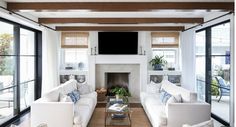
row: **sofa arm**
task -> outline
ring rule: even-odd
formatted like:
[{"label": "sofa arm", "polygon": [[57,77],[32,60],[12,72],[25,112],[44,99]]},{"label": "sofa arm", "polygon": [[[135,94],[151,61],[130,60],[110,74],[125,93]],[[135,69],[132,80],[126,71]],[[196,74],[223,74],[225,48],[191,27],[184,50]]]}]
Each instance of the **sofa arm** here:
[{"label": "sofa arm", "polygon": [[73,119],[74,115],[73,104],[72,102],[41,102],[35,101],[31,106],[31,127],[36,127],[41,124],[43,123],[47,124],[48,127],[72,127],[73,125]]},{"label": "sofa arm", "polygon": [[167,117],[168,121],[167,120],[168,126],[169,127],[182,127],[183,124],[191,124],[189,125],[195,124],[209,120],[210,120],[211,116],[211,106],[207,103],[171,103],[167,105],[166,110]]}]

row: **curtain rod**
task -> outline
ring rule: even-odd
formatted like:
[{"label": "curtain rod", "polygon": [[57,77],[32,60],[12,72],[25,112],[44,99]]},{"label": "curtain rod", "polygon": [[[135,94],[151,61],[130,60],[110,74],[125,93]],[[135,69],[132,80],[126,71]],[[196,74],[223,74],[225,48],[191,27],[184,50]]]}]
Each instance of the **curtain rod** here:
[{"label": "curtain rod", "polygon": [[4,7],[0,6],[0,8],[1,8],[9,12],[9,14],[12,14],[10,15],[14,14],[28,20],[37,24],[40,26],[43,26],[49,29],[56,31],[56,30],[48,26],[35,21],[27,17],[22,15],[9,10]]},{"label": "curtain rod", "polygon": [[204,22],[200,24],[196,25],[182,31],[183,32],[189,30],[202,25],[206,23],[210,22],[216,19],[218,19],[225,16],[233,13],[232,11],[227,13],[212,19]]}]

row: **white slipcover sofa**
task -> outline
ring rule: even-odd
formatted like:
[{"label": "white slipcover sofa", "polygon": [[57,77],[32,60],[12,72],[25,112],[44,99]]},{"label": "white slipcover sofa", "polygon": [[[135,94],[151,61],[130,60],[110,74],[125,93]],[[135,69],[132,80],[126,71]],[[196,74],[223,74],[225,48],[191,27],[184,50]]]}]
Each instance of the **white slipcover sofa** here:
[{"label": "white slipcover sofa", "polygon": [[151,93],[147,91],[145,92],[141,92],[140,99],[141,97],[141,103],[153,127],[182,127],[183,124],[191,124],[189,125],[195,124],[209,120],[210,120],[211,110],[211,108],[209,104],[204,102],[198,102],[197,99],[197,94],[171,83],[166,80],[161,83],[161,89],[165,89],[164,90],[172,95],[181,95],[182,99],[182,103],[167,103],[166,105],[161,103],[160,98],[160,94],[159,92],[153,93],[154,92]]},{"label": "white slipcover sofa", "polygon": [[78,85],[76,80],[71,79],[65,83],[55,88],[46,94],[41,98],[35,101],[31,106],[31,127],[36,127],[41,124],[47,124],[47,127],[86,127],[92,115],[94,110],[97,103],[97,93],[91,90],[90,92],[86,94],[80,95],[80,99],[74,104],[73,102],[61,102],[59,101],[60,95],[64,94],[65,95],[76,89],[78,89]]}]

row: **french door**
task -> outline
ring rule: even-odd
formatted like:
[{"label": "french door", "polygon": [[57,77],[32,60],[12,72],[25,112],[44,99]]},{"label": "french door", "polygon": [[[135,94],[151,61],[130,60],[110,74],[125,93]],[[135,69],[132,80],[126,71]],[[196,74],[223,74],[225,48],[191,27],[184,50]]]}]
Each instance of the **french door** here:
[{"label": "french door", "polygon": [[211,109],[212,117],[214,118],[223,124],[229,127],[230,119],[230,104],[231,102],[230,97],[232,90],[231,91],[230,70],[230,57],[231,53],[230,48],[230,21],[226,21],[203,29],[196,32],[196,86],[199,100],[205,101],[211,104]]},{"label": "french door", "polygon": [[41,58],[41,32],[23,25],[0,18],[0,27],[1,25],[0,34],[0,126],[6,126],[13,121],[22,114],[27,111],[28,111],[30,106],[34,100],[40,97],[41,89],[40,91],[41,85],[41,67],[42,63]]}]

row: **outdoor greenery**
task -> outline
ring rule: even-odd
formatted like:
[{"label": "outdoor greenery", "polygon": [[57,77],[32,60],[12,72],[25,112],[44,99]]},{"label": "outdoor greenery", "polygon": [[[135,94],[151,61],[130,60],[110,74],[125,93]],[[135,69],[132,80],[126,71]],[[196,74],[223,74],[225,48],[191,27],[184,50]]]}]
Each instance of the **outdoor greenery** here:
[{"label": "outdoor greenery", "polygon": [[[13,52],[10,50],[12,50],[10,42],[11,43],[13,39],[13,36],[10,34],[6,34],[6,33],[4,34],[0,34],[0,54],[3,55],[10,55],[9,53]],[[11,69],[12,65],[10,57],[6,56],[1,56],[0,61],[0,75],[11,75],[13,74],[12,69],[12,67]]]},{"label": "outdoor greenery", "polygon": [[211,94],[214,96],[219,96],[219,91],[218,82],[214,79],[212,79],[211,84]]},{"label": "outdoor greenery", "polygon": [[159,65],[164,66],[164,65],[168,63],[166,62],[168,61],[164,60],[164,56],[160,56],[156,55],[149,63],[153,66],[154,66],[158,64],[161,64]]}]

